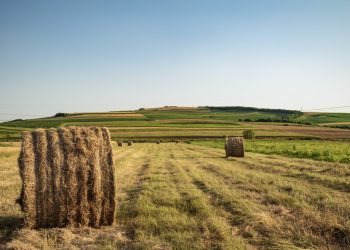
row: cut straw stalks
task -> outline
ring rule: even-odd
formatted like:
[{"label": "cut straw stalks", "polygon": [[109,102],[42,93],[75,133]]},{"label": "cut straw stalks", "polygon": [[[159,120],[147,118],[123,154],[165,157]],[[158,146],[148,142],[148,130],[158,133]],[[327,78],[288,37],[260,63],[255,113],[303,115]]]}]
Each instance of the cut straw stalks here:
[{"label": "cut straw stalks", "polygon": [[115,215],[115,187],[113,158],[109,132],[106,128],[100,128],[68,127],[70,128],[46,129],[37,129],[36,131],[23,133],[22,146],[18,160],[20,173],[22,181],[22,190],[19,200],[24,216],[25,225],[30,228],[77,226],[87,226],[96,227],[113,224]]}]

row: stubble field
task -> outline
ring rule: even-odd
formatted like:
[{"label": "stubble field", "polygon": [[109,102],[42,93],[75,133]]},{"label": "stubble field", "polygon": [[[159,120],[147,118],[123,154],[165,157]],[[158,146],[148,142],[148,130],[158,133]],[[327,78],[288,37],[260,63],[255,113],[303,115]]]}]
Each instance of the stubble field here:
[{"label": "stubble field", "polygon": [[22,249],[72,249],[76,248],[99,249],[281,249],[348,249],[350,242],[350,165],[253,153],[247,153],[246,158],[224,158],[224,150],[180,143],[146,144],[136,144],[131,147],[117,147],[114,143],[117,191],[117,210],[115,226],[96,229],[87,228],[73,229],[50,229],[32,230],[21,228],[21,213],[14,200],[19,196],[20,182],[17,165],[19,143],[2,143],[0,149],[0,222],[2,247]]}]

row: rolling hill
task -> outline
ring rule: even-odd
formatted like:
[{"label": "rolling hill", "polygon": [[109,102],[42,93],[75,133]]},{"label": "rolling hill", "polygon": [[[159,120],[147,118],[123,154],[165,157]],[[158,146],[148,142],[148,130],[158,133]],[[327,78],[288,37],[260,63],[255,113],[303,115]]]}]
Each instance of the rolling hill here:
[{"label": "rolling hill", "polygon": [[45,128],[63,126],[104,126],[109,127],[113,139],[131,139],[139,141],[145,141],[157,139],[166,140],[182,139],[186,140],[195,139],[218,139],[225,135],[241,135],[243,130],[247,128],[252,128],[256,130],[257,138],[277,137],[290,138],[346,139],[350,139],[350,126],[350,113],[304,113],[294,110],[272,109],[263,109],[248,107],[214,107],[210,106],[200,107],[188,107],[166,106],[165,107],[124,111],[120,111],[85,113],[59,113],[52,117],[35,119],[17,120],[0,123],[0,140],[4,141],[19,140],[22,131],[41,127]]}]

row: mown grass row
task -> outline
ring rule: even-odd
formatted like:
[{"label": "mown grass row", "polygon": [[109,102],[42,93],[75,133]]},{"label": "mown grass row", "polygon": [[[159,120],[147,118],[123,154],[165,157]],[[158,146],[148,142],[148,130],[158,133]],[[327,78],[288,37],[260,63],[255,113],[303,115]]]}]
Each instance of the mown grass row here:
[{"label": "mown grass row", "polygon": [[[232,214],[232,220],[236,222],[239,229],[238,234],[245,238],[251,244],[265,248],[290,249],[299,247],[304,248],[347,248],[350,243],[350,228],[349,219],[350,211],[349,202],[350,198],[349,194],[337,191],[320,185],[274,173],[268,173],[255,169],[250,169],[241,163],[213,156],[209,157],[201,152],[196,153],[192,150],[187,152],[188,158],[183,163],[185,167],[199,187],[206,191],[218,204]],[[196,164],[192,164],[195,158]],[[273,159],[270,164],[273,165]]]},{"label": "mown grass row", "polygon": [[147,164],[147,169],[143,172],[143,176],[137,186],[133,187],[131,199],[121,208],[123,225],[128,230],[128,235],[131,240],[126,247],[133,249],[148,249],[153,248],[168,249],[172,248],[177,249],[238,249],[245,248],[238,237],[232,237],[229,225],[217,213],[215,208],[211,206],[205,197],[190,180],[186,173],[177,167],[176,160],[172,159],[174,152],[167,146],[164,147],[170,150],[162,150],[154,155]]},{"label": "mown grass row", "polygon": [[[8,221],[1,220],[3,242],[11,240],[10,246],[26,248],[33,246],[38,248],[59,249],[65,248],[140,249],[319,249],[347,249],[350,245],[350,193],[343,189],[349,182],[350,164],[329,163],[250,153],[244,159],[224,158],[224,150],[179,143],[153,144],[135,144],[131,147],[118,147],[113,143],[115,155],[117,190],[117,214],[115,227],[95,229],[49,229],[33,230],[21,229],[14,232],[14,227],[5,229],[6,224],[18,226],[20,215],[18,208],[13,202],[18,195],[20,186],[15,155],[0,158],[1,167],[0,176],[3,194],[0,200],[1,216]],[[314,178],[301,178],[300,173]],[[8,145],[1,150],[13,149]]]}]

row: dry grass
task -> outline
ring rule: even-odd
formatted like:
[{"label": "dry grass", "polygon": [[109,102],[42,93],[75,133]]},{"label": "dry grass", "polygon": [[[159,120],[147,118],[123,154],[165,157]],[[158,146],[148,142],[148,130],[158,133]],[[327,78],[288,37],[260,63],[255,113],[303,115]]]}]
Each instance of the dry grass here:
[{"label": "dry grass", "polygon": [[150,108],[144,109],[147,111],[196,111],[200,110],[200,108],[194,107],[177,106],[168,106],[166,107]]},{"label": "dry grass", "polygon": [[91,118],[113,118],[136,117],[144,117],[144,115],[139,113],[114,113],[110,112],[112,113],[87,113],[73,114],[68,117],[69,118],[82,118],[86,117]]},{"label": "dry grass", "polygon": [[346,130],[342,129],[325,127],[321,126],[305,126],[291,125],[287,126],[272,124],[268,124],[264,123],[262,124],[256,123],[252,124],[252,123],[247,124],[246,122],[241,124],[251,125],[256,131],[258,135],[263,134],[263,131],[272,131],[289,134],[297,134],[301,135],[317,137],[323,139],[350,139],[350,130]]},{"label": "dry grass", "polygon": [[6,246],[21,249],[113,249],[117,248],[122,249],[350,249],[350,194],[346,190],[350,182],[350,165],[297,159],[259,154],[247,153],[245,158],[232,158],[226,159],[224,150],[208,148],[180,143],[163,143],[162,147],[152,144],[136,144],[132,147],[119,147],[114,143],[116,173],[117,222],[115,226],[98,229],[81,228],[28,230],[20,228],[21,213],[14,201],[20,189],[20,181],[16,164],[16,155],[0,158],[0,182],[2,187],[2,194],[0,198],[1,224],[1,240]]},{"label": "dry grass", "polygon": [[27,249],[25,250],[34,249],[114,249],[117,247],[117,243],[126,243],[128,240],[120,231],[119,227],[104,227],[97,229],[85,227],[86,228],[75,228],[71,229],[63,228],[56,228],[44,230],[37,230],[23,229],[13,233],[14,240],[7,245],[6,247],[10,249]]},{"label": "dry grass", "polygon": [[339,125],[350,125],[350,122],[333,122],[331,123],[323,123],[320,125],[324,126]]}]

